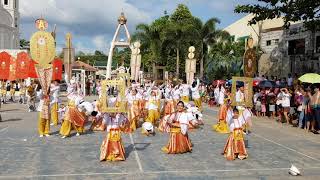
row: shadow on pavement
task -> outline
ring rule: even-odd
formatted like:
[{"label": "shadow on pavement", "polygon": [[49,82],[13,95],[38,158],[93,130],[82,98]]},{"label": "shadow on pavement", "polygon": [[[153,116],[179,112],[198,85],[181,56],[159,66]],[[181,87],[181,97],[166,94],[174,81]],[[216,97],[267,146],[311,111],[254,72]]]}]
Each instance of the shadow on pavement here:
[{"label": "shadow on pavement", "polygon": [[19,118],[15,118],[17,119],[13,119],[3,120],[3,118],[1,122],[5,122],[18,121],[23,120]]}]

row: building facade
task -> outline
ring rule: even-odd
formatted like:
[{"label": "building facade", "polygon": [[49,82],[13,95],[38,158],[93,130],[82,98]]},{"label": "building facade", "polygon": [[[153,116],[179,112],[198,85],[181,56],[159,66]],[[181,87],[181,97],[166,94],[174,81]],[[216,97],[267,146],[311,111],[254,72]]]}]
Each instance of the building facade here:
[{"label": "building facade", "polygon": [[20,44],[19,41],[20,41],[19,36],[19,22],[20,18],[19,11],[19,0],[0,0],[0,49],[19,49]]},{"label": "building facade", "polygon": [[271,20],[262,21],[255,25],[249,26],[248,21],[254,16],[250,14],[225,28],[224,30],[228,32],[233,36],[235,41],[252,36],[256,46],[259,45],[262,51],[258,61],[258,71],[260,75],[276,76],[281,77],[286,77],[289,73],[293,74],[297,73],[299,75],[310,72],[320,73],[320,32],[311,32],[304,28],[303,23],[300,22],[292,23],[289,29],[283,29],[283,22],[282,18],[279,18]]}]

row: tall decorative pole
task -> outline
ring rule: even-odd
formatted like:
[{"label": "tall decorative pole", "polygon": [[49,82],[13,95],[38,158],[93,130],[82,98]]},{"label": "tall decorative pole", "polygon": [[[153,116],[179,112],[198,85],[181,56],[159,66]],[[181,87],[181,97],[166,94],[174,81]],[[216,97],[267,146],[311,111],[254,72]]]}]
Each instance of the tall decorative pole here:
[{"label": "tall decorative pole", "polygon": [[186,63],[185,67],[186,77],[187,84],[191,84],[192,83],[194,78],[194,74],[196,73],[196,59],[194,59],[195,56],[194,51],[195,53],[195,48],[194,46],[190,46],[188,50],[189,51],[188,55],[188,59],[186,59]]},{"label": "tall decorative pole", "polygon": [[72,48],[72,37],[71,33],[67,33],[66,36],[66,48],[63,49],[64,55],[65,72],[67,82],[68,81],[70,81],[72,74],[72,64],[74,60],[74,48]]},{"label": "tall decorative pole", "polygon": [[131,47],[132,52],[130,65],[131,67],[131,79],[136,81],[137,82],[139,78],[140,69],[141,65],[141,59],[140,48],[139,50],[140,46],[140,42],[135,42],[133,45],[132,49]]},{"label": "tall decorative pole", "polygon": [[[130,35],[128,29],[126,25],[127,19],[124,14],[123,11],[118,19],[118,25],[112,41],[110,47],[108,56],[107,69],[106,76],[107,78],[111,78],[111,70],[112,62],[113,52],[116,47],[130,47],[130,39],[131,41]],[[121,27],[124,27],[126,34],[127,40],[125,41],[120,41],[117,39],[119,34],[119,33]]]},{"label": "tall decorative pole", "polygon": [[50,107],[49,88],[51,83],[53,70],[52,66],[50,63],[54,60],[56,51],[55,48],[55,42],[54,38],[51,33],[44,31],[48,28],[48,23],[42,18],[36,20],[36,26],[39,31],[33,34],[30,40],[30,50],[32,59],[37,62],[36,69],[42,89],[43,95],[42,102],[40,107],[41,109],[39,119],[39,131],[40,137],[49,136],[50,126]]}]

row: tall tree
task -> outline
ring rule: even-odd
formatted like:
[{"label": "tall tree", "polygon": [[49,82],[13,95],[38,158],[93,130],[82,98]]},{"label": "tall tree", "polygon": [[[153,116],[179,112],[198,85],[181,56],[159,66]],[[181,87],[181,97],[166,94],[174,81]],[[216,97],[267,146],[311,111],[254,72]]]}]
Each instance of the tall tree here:
[{"label": "tall tree", "polygon": [[177,8],[174,12],[170,17],[169,22],[167,26],[161,34],[161,39],[165,46],[170,48],[174,48],[176,53],[176,77],[179,78],[180,71],[180,56],[186,57],[184,56],[186,55],[181,55],[181,53],[180,52],[187,48],[188,45],[193,44],[199,39],[199,34],[195,29],[195,19],[192,15],[188,7],[182,4],[179,4]]},{"label": "tall tree", "polygon": [[251,24],[255,24],[262,20],[278,18],[284,18],[284,26],[286,27],[290,26],[290,22],[303,21],[307,28],[314,31],[314,28],[320,28],[320,0],[257,0],[260,4],[253,4],[239,5],[235,7],[235,12],[240,13],[252,13],[256,16],[248,22]]},{"label": "tall tree", "polygon": [[225,42],[230,40],[230,36],[228,32],[221,30],[220,30],[216,28],[216,24],[220,23],[220,20],[216,18],[212,18],[203,23],[200,19],[196,18],[195,19],[197,25],[197,29],[200,35],[200,54],[200,78],[203,78],[204,69],[204,65],[206,61],[210,46],[211,46],[219,42]]}]

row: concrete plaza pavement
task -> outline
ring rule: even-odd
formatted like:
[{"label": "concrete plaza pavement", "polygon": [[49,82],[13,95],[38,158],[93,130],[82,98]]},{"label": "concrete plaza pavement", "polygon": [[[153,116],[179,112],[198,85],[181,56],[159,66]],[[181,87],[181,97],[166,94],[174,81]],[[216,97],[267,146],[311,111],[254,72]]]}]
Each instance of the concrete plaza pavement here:
[{"label": "concrete plaza pavement", "polygon": [[[248,159],[244,160],[227,161],[221,154],[227,137],[227,134],[219,134],[212,131],[211,126],[217,122],[217,109],[205,107],[204,116],[205,124],[203,128],[190,132],[189,135],[194,145],[192,153],[175,155],[162,154],[161,149],[168,142],[168,134],[157,133],[154,137],[146,137],[141,134],[139,129],[131,135],[123,134],[123,138],[127,159],[122,162],[99,162],[99,149],[106,132],[90,132],[76,137],[74,131],[71,138],[61,139],[58,134],[60,126],[56,127],[51,126],[51,136],[46,138],[39,138],[37,131],[37,120],[38,114],[34,112],[28,113],[25,105],[15,104],[5,104],[0,111],[3,120],[0,124],[0,179],[248,179],[320,179],[320,135],[315,135],[287,125],[277,123],[267,118],[253,118],[254,127],[249,137]],[[288,170],[292,163],[302,170],[302,176],[296,177],[288,175]]]}]

